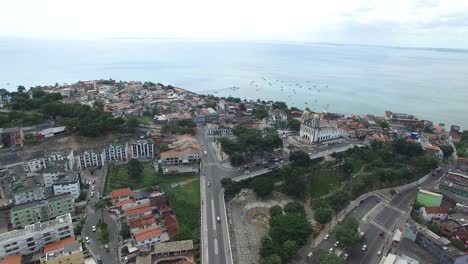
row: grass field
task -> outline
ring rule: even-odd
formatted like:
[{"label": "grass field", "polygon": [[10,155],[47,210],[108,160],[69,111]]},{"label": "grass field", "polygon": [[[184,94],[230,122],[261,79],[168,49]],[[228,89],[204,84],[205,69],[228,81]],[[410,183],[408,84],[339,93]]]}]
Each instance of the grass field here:
[{"label": "grass field", "polygon": [[129,187],[132,189],[138,189],[145,188],[150,186],[159,185],[165,190],[169,188],[172,183],[178,183],[192,179],[199,176],[189,175],[173,175],[169,174],[163,175],[156,173],[153,167],[153,162],[147,162],[143,163],[144,167],[143,174],[141,178],[135,179],[128,176],[126,164],[120,165],[110,165],[108,175],[106,181],[105,195],[109,194],[112,190]]},{"label": "grass field", "polygon": [[336,175],[334,172],[330,173],[329,171],[321,170],[319,174],[315,173],[311,178],[310,183],[307,185],[306,190],[310,196],[314,198],[319,197],[325,195],[329,193],[340,186],[340,175],[337,171]]},{"label": "grass field", "polygon": [[138,119],[141,124],[151,123],[155,122],[154,121],[153,117],[149,116],[141,116],[143,117],[139,117]]}]

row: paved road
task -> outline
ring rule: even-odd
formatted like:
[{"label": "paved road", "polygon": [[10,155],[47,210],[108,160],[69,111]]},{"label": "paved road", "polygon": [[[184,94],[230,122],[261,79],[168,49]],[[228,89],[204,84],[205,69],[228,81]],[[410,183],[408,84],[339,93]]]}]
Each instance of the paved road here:
[{"label": "paved road", "polygon": [[[222,188],[220,180],[225,177],[232,177],[241,173],[236,170],[232,170],[222,167],[217,159],[209,139],[206,136],[204,128],[197,127],[197,138],[207,154],[203,154],[201,170],[202,195],[202,260],[204,264],[212,263],[215,264],[224,264],[222,263],[232,264],[232,255],[230,249],[228,230],[228,225],[225,212],[225,207]],[[220,217],[221,221],[219,223],[215,218]],[[208,188],[208,182],[212,185]]]},{"label": "paved road", "polygon": [[[91,186],[88,193],[88,199],[89,199],[86,210],[86,220],[83,231],[84,233],[84,237],[89,237],[92,241],[86,245],[90,250],[95,258],[100,257],[103,261],[104,264],[110,264],[119,263],[118,257],[119,243],[119,233],[113,231],[119,230],[119,226],[117,220],[105,210],[96,212],[93,205],[102,197],[105,179],[105,169],[97,170],[93,176],[85,173],[81,176],[84,180],[93,182],[95,180],[95,187],[94,196],[90,198],[91,190]],[[97,233],[92,231],[92,226],[97,226],[98,221],[102,218],[106,224],[107,222],[109,233],[109,252],[106,251],[103,244],[97,239]]]},{"label": "paved road", "polygon": [[[381,258],[376,254],[390,243],[393,236],[393,232],[398,228],[402,228],[406,220],[409,216],[410,209],[417,195],[418,187],[416,186],[400,192],[392,198],[389,194],[379,195],[373,195],[365,199],[361,205],[350,211],[349,215],[360,221],[360,227],[365,233],[363,242],[346,251],[350,255],[346,263],[377,263]],[[334,246],[335,240],[332,233],[330,238],[321,242],[318,247],[327,250],[333,247],[336,253]],[[436,183],[439,176],[432,176],[420,186],[426,189],[432,189]],[[368,246],[366,252],[361,249],[364,244]],[[441,174],[447,171],[449,167],[443,167]],[[379,235],[383,232],[383,236]]]}]

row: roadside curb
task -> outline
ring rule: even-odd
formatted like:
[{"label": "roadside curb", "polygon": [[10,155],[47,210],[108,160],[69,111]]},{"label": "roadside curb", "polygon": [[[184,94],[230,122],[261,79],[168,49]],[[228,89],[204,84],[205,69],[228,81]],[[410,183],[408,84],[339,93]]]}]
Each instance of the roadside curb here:
[{"label": "roadside curb", "polygon": [[224,196],[224,189],[221,189],[221,194],[223,198],[224,216],[226,224],[226,228],[228,232],[227,231],[227,236],[229,248],[230,264],[233,264],[233,254],[232,249],[230,236],[229,223],[227,216],[227,211],[226,204]]}]

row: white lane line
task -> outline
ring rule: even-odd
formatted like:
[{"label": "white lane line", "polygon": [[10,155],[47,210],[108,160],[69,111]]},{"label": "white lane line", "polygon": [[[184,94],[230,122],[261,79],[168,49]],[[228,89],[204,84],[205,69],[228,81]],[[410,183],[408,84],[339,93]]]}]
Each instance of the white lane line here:
[{"label": "white lane line", "polygon": [[213,221],[212,220],[213,226],[213,230],[217,231],[216,230],[216,223],[217,223],[215,214],[214,199],[211,200],[212,211],[212,215]]},{"label": "white lane line", "polygon": [[214,251],[215,255],[218,255],[218,241],[215,237],[214,242]]}]

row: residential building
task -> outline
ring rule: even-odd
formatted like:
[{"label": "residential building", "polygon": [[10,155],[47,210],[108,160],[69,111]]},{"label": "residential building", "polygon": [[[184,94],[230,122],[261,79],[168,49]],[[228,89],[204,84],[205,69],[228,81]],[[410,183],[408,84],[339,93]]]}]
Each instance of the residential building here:
[{"label": "residential building", "polygon": [[144,216],[152,215],[152,208],[150,204],[146,203],[144,204],[142,204],[125,209],[124,210],[124,214],[127,219],[130,220],[141,218],[146,217]]},{"label": "residential building", "polygon": [[439,188],[439,189],[453,193],[464,197],[468,197],[468,176],[460,172],[450,172],[440,181]]},{"label": "residential building", "polygon": [[100,152],[96,150],[88,150],[86,151],[85,151],[79,155],[79,164],[81,169],[83,170],[89,167],[100,168],[105,164],[105,156],[103,152]]},{"label": "residential building", "polygon": [[433,220],[434,219],[438,219],[443,220],[447,219],[448,215],[448,211],[444,208],[440,207],[421,207],[420,210],[420,214],[421,216],[424,220],[429,222]]},{"label": "residential building", "polygon": [[37,187],[28,187],[17,189],[14,192],[14,196],[15,204],[20,204],[28,202],[41,200],[45,199],[45,193],[44,188],[40,186],[35,186]]},{"label": "residential building", "polygon": [[71,177],[68,177],[60,179],[53,184],[52,187],[54,194],[57,195],[66,193],[70,193],[74,199],[78,199],[81,192],[81,190],[79,178],[77,175],[73,174],[74,175],[68,175]]},{"label": "residential building", "polygon": [[100,168],[106,164],[112,161],[122,161],[124,162],[128,160],[128,143],[124,144],[111,144],[103,149],[87,150],[79,155],[79,160],[80,168],[83,170],[89,167]]},{"label": "residential building", "polygon": [[311,143],[313,143],[330,140],[345,136],[345,131],[340,128],[338,128],[336,120],[322,118],[319,113],[312,113],[304,110],[301,120],[300,137],[305,139]]},{"label": "residential building", "polygon": [[153,215],[149,215],[142,218],[139,218],[131,220],[128,221],[128,225],[131,233],[133,233],[140,230],[157,225],[157,222]]},{"label": "residential building", "polygon": [[124,144],[110,144],[106,149],[105,147],[104,152],[105,160],[110,161],[124,161],[124,162],[128,160],[128,144],[126,143]]},{"label": "residential building", "polygon": [[132,190],[129,188],[122,188],[124,189],[119,189],[115,190],[110,193],[110,196],[115,206],[118,202],[120,202],[124,200],[130,199],[130,198],[132,195]]},{"label": "residential building", "polygon": [[196,138],[190,135],[183,135],[170,145],[169,146],[170,149],[161,153],[159,163],[166,165],[170,165],[189,164],[199,162],[201,158],[200,151],[201,153],[201,149]]},{"label": "residential building", "polygon": [[280,127],[284,128],[287,127],[288,122],[288,118],[287,113],[282,110],[278,109],[273,109],[268,112],[267,122],[268,124],[269,125],[273,127]]},{"label": "residential building", "polygon": [[421,189],[418,193],[416,198],[416,202],[422,206],[427,207],[440,207],[442,202],[443,196],[442,194],[436,193]]},{"label": "residential building", "polygon": [[19,228],[39,222],[43,222],[48,221],[57,217],[58,216],[69,213],[69,214],[74,215],[75,211],[74,205],[74,201],[73,197],[69,194],[61,194],[49,198],[45,200],[37,201],[33,201],[16,205],[10,210],[10,220],[12,225],[15,229]]},{"label": "residential building", "polygon": [[135,232],[132,234],[134,238],[136,247],[139,248],[152,245],[163,242],[165,242],[169,240],[169,236],[165,233],[163,232],[161,227],[157,225],[155,225]]},{"label": "residential building", "polygon": [[51,154],[45,157],[41,158],[34,159],[27,162],[28,168],[30,172],[36,172],[48,167],[48,166],[50,162],[65,161],[67,161],[63,163],[64,168],[62,168],[66,171],[70,171],[73,170],[75,163],[75,158],[73,150],[69,150],[71,151],[64,151],[51,153]]},{"label": "residential building", "polygon": [[212,123],[217,123],[219,120],[219,115],[217,111],[216,111],[212,108],[201,108],[203,109],[196,110],[194,113],[194,122],[199,124]]},{"label": "residential building", "polygon": [[144,253],[139,254],[136,259],[136,264],[149,264],[164,263],[164,261],[173,261],[174,263],[177,261],[188,261],[185,263],[195,263],[194,256],[195,250],[194,252],[193,240],[184,240],[182,241],[177,241],[161,243],[157,244],[152,247],[150,252],[146,254]]},{"label": "residential building", "polygon": [[66,214],[49,221],[26,226],[24,229],[16,230],[0,234],[0,258],[10,255],[20,254],[25,255],[31,254],[39,251],[46,244],[69,237],[74,237],[72,219],[71,214]]},{"label": "residential building", "polygon": [[74,237],[69,237],[64,239],[53,242],[44,246],[43,255],[40,259],[41,264],[85,264],[83,250],[80,243],[76,242]]},{"label": "residential building", "polygon": [[424,149],[427,154],[433,156],[438,159],[441,160],[442,160],[444,154],[440,147],[432,145],[433,144],[422,144],[423,149]]},{"label": "residential building", "polygon": [[390,111],[386,111],[385,113],[385,117],[388,122],[392,125],[402,126],[403,127],[411,131],[418,131],[424,129],[426,123],[424,120],[420,120],[414,116],[413,115],[398,113],[394,113]]},{"label": "residential building", "polygon": [[137,159],[153,159],[154,157],[154,144],[152,141],[144,140],[138,140],[138,141],[131,143],[131,150],[132,158]]}]

